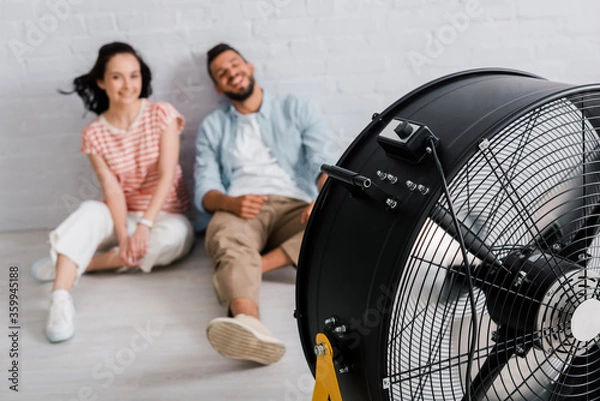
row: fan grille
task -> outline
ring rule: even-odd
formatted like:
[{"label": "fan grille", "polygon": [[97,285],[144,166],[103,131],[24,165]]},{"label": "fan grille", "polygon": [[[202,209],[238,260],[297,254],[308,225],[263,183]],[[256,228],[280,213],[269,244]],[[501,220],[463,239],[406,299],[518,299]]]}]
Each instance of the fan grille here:
[{"label": "fan grille", "polygon": [[[599,93],[591,93],[575,98],[562,98],[537,107],[511,123],[494,136],[478,144],[479,151],[465,162],[449,183],[451,200],[459,220],[481,243],[467,245],[469,263],[476,273],[474,294],[478,333],[470,380],[483,370],[491,352],[512,351],[496,373],[487,375],[489,383],[479,389],[477,399],[494,400],[547,400],[586,396],[592,387],[600,387],[599,363],[598,337],[586,342],[578,341],[571,332],[570,321],[575,309],[586,300],[600,298],[599,280],[600,248],[597,240],[589,238],[590,245],[571,254],[556,255],[572,243],[589,217],[599,213],[595,208],[600,201],[600,141],[587,107],[600,101]],[[391,400],[462,400],[464,396],[473,318],[464,276],[464,262],[459,244],[450,232],[432,217],[423,224],[407,259],[397,268],[401,273],[391,317],[386,350],[387,377],[390,381],[389,396]],[[542,264],[544,273],[513,268],[517,279],[507,284],[497,279],[499,269],[482,260],[482,254],[489,254],[511,270],[516,263],[506,266],[512,255],[517,254],[531,261],[532,266]],[[518,280],[537,284],[536,291],[524,293]],[[434,209],[449,210],[450,206],[445,196],[440,196]],[[569,379],[582,381],[586,384],[570,390]],[[523,310],[523,304],[535,306]]]}]

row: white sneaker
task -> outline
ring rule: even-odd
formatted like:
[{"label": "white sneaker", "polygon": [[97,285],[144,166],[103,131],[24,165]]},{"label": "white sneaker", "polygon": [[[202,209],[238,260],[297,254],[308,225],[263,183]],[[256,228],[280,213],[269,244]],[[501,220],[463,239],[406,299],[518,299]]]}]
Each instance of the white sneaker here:
[{"label": "white sneaker", "polygon": [[75,310],[72,298],[69,294],[65,296],[54,297],[51,301],[50,309],[45,334],[49,341],[54,343],[69,340],[74,334],[74,324]]},{"label": "white sneaker", "polygon": [[251,316],[240,314],[232,318],[228,317],[224,317],[213,319],[209,324],[207,328],[207,337],[214,349],[227,358],[253,361],[265,365],[269,365],[280,360],[285,352],[285,345],[279,340],[257,319]]},{"label": "white sneaker", "polygon": [[37,260],[31,267],[31,273],[32,277],[41,282],[54,281],[56,274],[56,267],[51,258],[48,256]]}]

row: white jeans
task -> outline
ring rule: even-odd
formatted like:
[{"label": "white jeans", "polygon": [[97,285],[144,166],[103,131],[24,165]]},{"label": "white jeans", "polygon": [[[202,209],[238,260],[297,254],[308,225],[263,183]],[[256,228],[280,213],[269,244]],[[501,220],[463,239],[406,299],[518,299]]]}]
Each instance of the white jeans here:
[{"label": "white jeans", "polygon": [[[51,254],[52,259],[56,265],[58,253],[66,256],[78,266],[78,276],[82,275],[96,253],[109,250],[119,244],[114,229],[114,223],[108,207],[105,203],[97,201],[85,201],[50,234]],[[167,265],[176,260],[186,255],[192,247],[194,240],[193,230],[189,221],[184,215],[160,212],[156,218],[151,230],[147,252],[140,264],[141,271],[150,272],[153,266]],[[142,217],[143,212],[127,212],[127,228],[130,236],[136,229],[138,219]]]}]

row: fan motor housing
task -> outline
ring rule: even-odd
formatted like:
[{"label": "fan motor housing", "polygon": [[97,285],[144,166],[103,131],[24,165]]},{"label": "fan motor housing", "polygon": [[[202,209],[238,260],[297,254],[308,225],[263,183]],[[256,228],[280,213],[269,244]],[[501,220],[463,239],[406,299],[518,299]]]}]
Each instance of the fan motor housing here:
[{"label": "fan motor housing", "polygon": [[[503,265],[509,269],[494,269],[492,275],[484,280],[488,310],[493,320],[501,327],[526,333],[535,331],[539,318],[539,313],[544,310],[544,304],[548,303],[547,299],[549,291],[557,281],[566,280],[568,273],[581,269],[581,266],[574,262],[551,254],[524,249],[511,252],[504,260]],[[557,324],[556,329],[564,329]]]}]

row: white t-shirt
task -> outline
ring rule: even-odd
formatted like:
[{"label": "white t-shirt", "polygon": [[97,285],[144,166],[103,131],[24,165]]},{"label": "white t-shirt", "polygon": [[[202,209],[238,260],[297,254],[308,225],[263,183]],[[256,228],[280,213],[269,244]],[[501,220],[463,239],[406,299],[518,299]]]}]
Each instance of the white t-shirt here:
[{"label": "white t-shirt", "polygon": [[310,196],[303,191],[290,176],[278,163],[270,148],[266,144],[260,132],[256,113],[250,114],[238,114],[238,125],[235,142],[235,146],[232,151],[233,171],[231,182],[228,192],[229,196],[238,196],[247,194],[268,195],[277,195],[312,202]]}]

